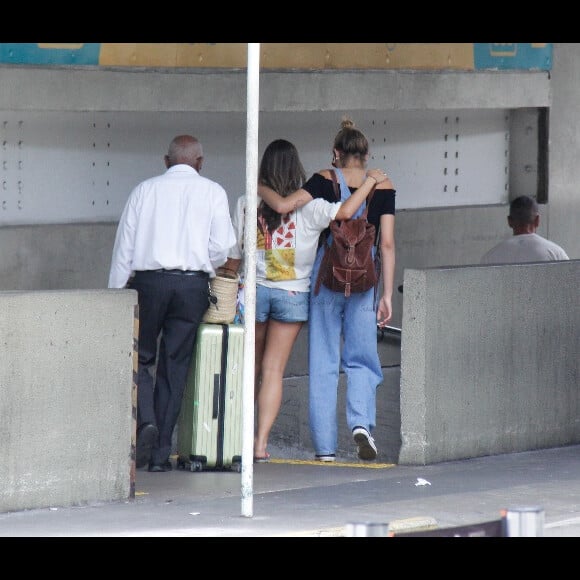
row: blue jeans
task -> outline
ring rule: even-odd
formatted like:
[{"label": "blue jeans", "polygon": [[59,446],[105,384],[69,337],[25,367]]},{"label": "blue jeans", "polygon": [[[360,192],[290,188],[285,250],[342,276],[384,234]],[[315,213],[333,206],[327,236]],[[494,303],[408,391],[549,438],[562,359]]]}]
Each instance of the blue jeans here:
[{"label": "blue jeans", "polygon": [[258,284],[256,286],[256,313],[255,318],[256,322],[265,322],[272,319],[282,322],[304,322],[308,320],[309,302],[309,296],[308,292],[297,292],[268,287]]},{"label": "blue jeans", "polygon": [[376,424],[376,389],[383,380],[383,375],[377,348],[377,324],[374,303],[374,289],[361,293],[352,294],[347,299],[343,294],[329,290],[321,284],[318,295],[313,295],[322,252],[318,252],[311,278],[309,329],[309,419],[312,442],[317,455],[335,454],[338,443],[337,410],[339,373],[341,366],[346,376],[346,421],[350,430],[357,426],[365,427],[371,434]]}]

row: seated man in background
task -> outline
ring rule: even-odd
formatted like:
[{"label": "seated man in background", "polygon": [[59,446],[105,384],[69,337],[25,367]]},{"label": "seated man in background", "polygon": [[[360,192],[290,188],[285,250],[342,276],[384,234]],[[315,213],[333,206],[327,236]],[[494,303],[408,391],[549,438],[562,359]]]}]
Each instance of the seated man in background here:
[{"label": "seated man in background", "polygon": [[540,218],[538,204],[534,198],[525,195],[515,198],[510,205],[510,211],[507,219],[509,227],[513,229],[513,236],[501,242],[489,250],[482,258],[481,263],[486,264],[511,263],[545,261],[568,260],[569,258],[565,251],[557,244],[544,238],[536,233]]}]

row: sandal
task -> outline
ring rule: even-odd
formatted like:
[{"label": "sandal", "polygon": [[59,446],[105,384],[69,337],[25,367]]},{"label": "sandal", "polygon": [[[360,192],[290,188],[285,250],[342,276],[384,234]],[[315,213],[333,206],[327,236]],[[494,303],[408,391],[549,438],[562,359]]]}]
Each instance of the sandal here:
[{"label": "sandal", "polygon": [[266,455],[262,457],[256,456],[254,456],[254,463],[266,463],[268,462],[270,458],[270,454],[268,453],[266,453]]}]

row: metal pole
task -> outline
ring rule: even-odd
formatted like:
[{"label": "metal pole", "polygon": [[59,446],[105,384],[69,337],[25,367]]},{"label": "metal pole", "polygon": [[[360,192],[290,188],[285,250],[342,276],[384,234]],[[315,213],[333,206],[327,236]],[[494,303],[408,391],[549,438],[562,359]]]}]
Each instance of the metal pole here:
[{"label": "metal pole", "polygon": [[502,511],[502,516],[504,517],[506,525],[506,535],[509,537],[543,537],[544,533],[544,508],[537,506],[528,506],[524,507],[513,507]]},{"label": "metal pole", "polygon": [[389,523],[365,522],[348,522],[345,527],[345,537],[388,537],[389,533]]},{"label": "metal pole", "polygon": [[241,483],[241,516],[253,517],[253,463],[254,417],[255,327],[255,307],[257,208],[258,142],[259,94],[260,43],[248,43],[247,60],[247,125],[246,148],[246,214],[244,230],[244,296],[245,300],[243,385],[242,458]]}]

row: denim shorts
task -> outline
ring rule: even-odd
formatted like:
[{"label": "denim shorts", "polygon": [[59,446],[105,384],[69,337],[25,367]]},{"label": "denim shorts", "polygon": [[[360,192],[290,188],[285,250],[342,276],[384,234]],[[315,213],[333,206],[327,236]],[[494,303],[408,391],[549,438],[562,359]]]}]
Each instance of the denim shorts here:
[{"label": "denim shorts", "polygon": [[269,319],[272,319],[283,322],[304,322],[308,320],[309,306],[309,292],[301,292],[284,290],[275,288],[271,288],[258,284],[256,287],[256,322],[265,322]]}]

